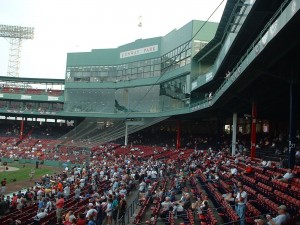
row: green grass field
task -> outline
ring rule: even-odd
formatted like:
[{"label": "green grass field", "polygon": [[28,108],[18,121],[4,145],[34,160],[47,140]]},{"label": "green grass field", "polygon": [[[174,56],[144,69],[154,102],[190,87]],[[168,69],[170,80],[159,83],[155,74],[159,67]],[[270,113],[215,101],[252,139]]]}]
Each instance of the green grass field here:
[{"label": "green grass field", "polygon": [[50,175],[55,173],[55,170],[51,170],[50,168],[46,168],[42,166],[42,168],[36,169],[35,170],[35,165],[31,164],[25,164],[25,167],[23,167],[23,164],[20,164],[16,162],[14,163],[9,163],[8,166],[11,167],[16,167],[20,169],[16,171],[4,172],[3,173],[1,169],[0,176],[0,181],[2,181],[4,177],[5,178],[7,179],[7,183],[13,183],[14,178],[17,182],[20,181],[26,181],[30,180],[30,176],[29,175],[34,168],[35,172],[35,173],[33,177],[34,179],[39,178],[44,175],[47,174],[49,174]]}]

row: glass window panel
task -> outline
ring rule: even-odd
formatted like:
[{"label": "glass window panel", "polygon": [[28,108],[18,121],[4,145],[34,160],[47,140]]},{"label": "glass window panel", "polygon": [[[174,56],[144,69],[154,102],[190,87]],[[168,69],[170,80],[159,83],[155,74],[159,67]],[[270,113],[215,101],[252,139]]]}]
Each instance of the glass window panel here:
[{"label": "glass window panel", "polygon": [[191,49],[188,49],[187,52],[187,56],[191,56]]},{"label": "glass window panel", "polygon": [[191,57],[187,57],[186,60],[186,64],[192,63],[191,62]]},{"label": "glass window panel", "polygon": [[133,62],[132,64],[132,68],[134,68],[138,67],[138,62]]},{"label": "glass window panel", "polygon": [[150,70],[150,66],[145,66],[144,68],[144,72],[149,72]]},{"label": "glass window panel", "polygon": [[102,71],[99,73],[101,74],[99,75],[103,77],[108,76],[108,71]]},{"label": "glass window panel", "polygon": [[179,58],[184,59],[185,57],[185,52],[184,50],[181,54],[181,57]]},{"label": "glass window panel", "polygon": [[155,70],[160,70],[161,68],[160,64],[158,64],[154,66],[154,70],[157,71]]},{"label": "glass window panel", "polygon": [[136,74],[138,70],[137,68],[133,68],[132,70],[132,74]]},{"label": "glass window panel", "polygon": [[180,67],[186,66],[185,65],[185,60],[181,60],[180,63]]},{"label": "glass window panel", "polygon": [[160,71],[154,71],[154,76],[160,76]]}]

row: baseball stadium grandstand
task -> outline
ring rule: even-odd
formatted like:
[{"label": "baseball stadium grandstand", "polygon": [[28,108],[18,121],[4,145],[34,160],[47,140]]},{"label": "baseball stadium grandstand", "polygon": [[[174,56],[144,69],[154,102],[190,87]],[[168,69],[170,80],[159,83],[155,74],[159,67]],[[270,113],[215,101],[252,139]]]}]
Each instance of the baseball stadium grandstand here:
[{"label": "baseball stadium grandstand", "polygon": [[[80,224],[99,225],[148,224],[231,225],[246,224],[293,225],[300,224],[300,90],[300,0],[228,0],[219,23],[194,20],[164,36],[136,40],[113,49],[94,49],[89,52],[68,53],[66,66],[65,79],[28,78],[0,76],[0,176],[1,180],[0,225],[20,224],[25,225]],[[29,165],[33,167],[31,175],[23,175],[28,182],[16,190],[18,181],[13,176],[14,172],[5,171],[14,166],[21,170]],[[41,169],[39,164],[54,171],[34,179],[32,174]]]}]

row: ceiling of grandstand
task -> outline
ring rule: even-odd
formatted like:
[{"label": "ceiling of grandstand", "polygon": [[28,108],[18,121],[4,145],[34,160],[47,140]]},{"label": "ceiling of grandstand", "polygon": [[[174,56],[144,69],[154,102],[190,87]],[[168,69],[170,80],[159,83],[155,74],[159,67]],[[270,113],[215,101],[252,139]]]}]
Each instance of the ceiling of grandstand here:
[{"label": "ceiling of grandstand", "polygon": [[[263,118],[288,120],[289,116],[289,97],[290,83],[294,83],[296,102],[298,104],[296,109],[297,121],[300,122],[300,109],[299,105],[300,95],[300,34],[299,30],[300,24],[300,16],[299,11],[275,39],[264,50],[248,68],[243,76],[228,89],[222,96],[212,109],[210,108],[196,112],[191,115],[193,117],[205,116],[209,110],[209,115],[229,117],[234,112],[242,114],[251,114],[251,103],[255,97],[257,104],[258,117]],[[241,30],[236,42],[234,42],[233,47],[230,53],[224,61],[218,74],[216,74],[216,79],[207,85],[204,91],[216,90],[224,79],[226,72],[235,65],[245,50],[258,35],[269,17],[274,13],[271,9],[275,10],[282,1],[257,1],[258,3],[254,11],[247,20],[246,29]]]},{"label": "ceiling of grandstand", "polygon": [[[230,56],[231,57],[227,59],[232,61],[232,65],[225,65],[228,66],[234,67],[235,63],[238,59],[239,54],[245,50],[248,46],[256,37],[276,11],[281,4],[282,4],[283,0],[275,0],[271,2],[257,0],[254,4],[244,23],[244,25],[239,32],[236,40],[236,44],[237,48],[233,48],[231,53],[229,52]],[[200,60],[206,62],[213,63],[219,52],[223,44],[217,44],[224,42],[226,36],[226,32],[237,32],[235,29],[237,24],[233,22],[234,18],[241,15],[240,11],[245,1],[243,0],[238,1],[234,0],[228,0],[225,8],[220,22],[214,38],[209,44],[194,57],[196,60]],[[227,70],[230,68],[226,68]]]}]

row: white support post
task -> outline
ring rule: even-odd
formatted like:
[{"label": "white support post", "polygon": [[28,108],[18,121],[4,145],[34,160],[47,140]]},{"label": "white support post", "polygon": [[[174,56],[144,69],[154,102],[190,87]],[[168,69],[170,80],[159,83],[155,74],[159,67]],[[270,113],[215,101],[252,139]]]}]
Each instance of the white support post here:
[{"label": "white support post", "polygon": [[128,125],[126,121],[125,124],[125,141],[124,145],[127,146],[128,144]]},{"label": "white support post", "polygon": [[236,152],[236,141],[237,125],[237,113],[234,113],[233,116],[233,120],[232,135],[232,156],[234,156]]}]

